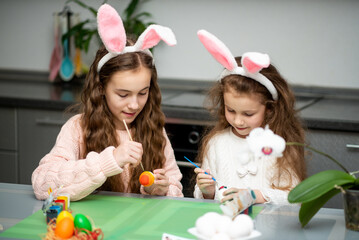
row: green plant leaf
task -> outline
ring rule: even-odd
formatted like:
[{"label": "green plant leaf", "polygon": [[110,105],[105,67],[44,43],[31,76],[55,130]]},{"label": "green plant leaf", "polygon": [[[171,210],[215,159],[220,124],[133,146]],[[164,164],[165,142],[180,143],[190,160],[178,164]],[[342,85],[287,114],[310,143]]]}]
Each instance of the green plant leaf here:
[{"label": "green plant leaf", "polygon": [[132,15],[136,9],[137,6],[139,2],[139,0],[131,0],[131,1],[124,11],[125,13],[126,19],[130,19]]},{"label": "green plant leaf", "polygon": [[307,224],[312,218],[327,201],[340,192],[340,190],[338,189],[332,189],[332,190],[313,200],[302,204],[299,213],[299,220],[301,223],[302,227],[306,226]]},{"label": "green plant leaf", "polygon": [[306,179],[296,186],[288,195],[288,201],[291,203],[305,203],[313,200],[317,198],[334,189],[335,185],[341,186],[345,184],[353,183],[354,185],[356,179],[349,174],[338,170],[328,170],[326,171],[320,172]]},{"label": "green plant leaf", "polygon": [[132,30],[134,31],[132,32],[138,36],[143,32],[145,31],[146,27],[146,25],[140,21],[136,20],[138,21],[135,21],[135,23]]},{"label": "green plant leaf", "polygon": [[[102,43],[97,31],[97,9],[94,8],[86,4],[86,1],[78,0],[67,0],[65,4],[66,5],[70,3],[75,3],[81,7],[86,9],[90,11],[95,18],[95,20],[89,19],[81,22],[69,29],[67,33],[63,34],[62,41],[65,39],[74,36],[75,46],[88,53],[90,43],[93,36],[96,36],[99,44],[101,45]],[[146,23],[141,20],[141,18],[153,16],[148,12],[142,12],[135,15],[136,10],[142,2],[147,0],[131,0],[125,9],[124,12],[125,19],[122,19],[128,37],[136,40],[141,33],[146,29],[146,27],[154,23]],[[103,0],[101,5],[107,2],[107,0]],[[93,26],[92,23],[96,23]]]},{"label": "green plant leaf", "polygon": [[89,32],[86,36],[85,38],[84,36],[83,45],[83,50],[87,53],[88,51],[90,42],[92,38],[92,36],[97,34],[97,31],[95,30],[93,30]]},{"label": "green plant leaf", "polygon": [[143,16],[147,17],[151,17],[152,15],[148,12],[143,12],[141,13],[140,13],[134,16],[133,19],[138,19],[142,17]]},{"label": "green plant leaf", "polygon": [[[70,2],[74,2],[78,4],[80,6],[84,8],[89,10],[93,15],[95,18],[97,15],[97,10],[92,7],[89,6],[79,0],[68,0],[66,3],[66,4]],[[105,0],[101,5],[107,2],[107,0]]]}]

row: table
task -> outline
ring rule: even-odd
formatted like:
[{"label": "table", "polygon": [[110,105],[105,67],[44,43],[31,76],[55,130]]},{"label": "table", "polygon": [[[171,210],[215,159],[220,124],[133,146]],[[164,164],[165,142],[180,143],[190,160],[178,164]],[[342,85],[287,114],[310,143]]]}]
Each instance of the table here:
[{"label": "table", "polygon": [[[264,203],[263,208],[259,214],[255,219],[255,228],[263,234],[258,239],[330,239],[336,240],[345,239],[359,239],[359,232],[347,230],[345,226],[344,214],[342,209],[332,209],[322,208],[315,216],[305,228],[301,228],[298,217],[299,206],[295,205],[285,206],[277,206]],[[42,208],[42,201],[36,200],[31,185],[0,183],[0,233],[8,229],[24,219],[35,214]],[[99,195],[110,196],[116,196],[142,198],[161,199],[177,201],[202,202],[216,203],[215,201],[186,198],[155,197],[136,194],[126,194],[120,193],[100,192]]]}]

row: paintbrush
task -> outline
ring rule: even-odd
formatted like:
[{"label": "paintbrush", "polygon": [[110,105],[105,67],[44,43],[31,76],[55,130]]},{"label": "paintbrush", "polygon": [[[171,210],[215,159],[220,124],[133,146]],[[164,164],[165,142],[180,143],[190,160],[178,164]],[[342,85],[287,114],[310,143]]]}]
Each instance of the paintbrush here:
[{"label": "paintbrush", "polygon": [[[131,141],[133,141],[131,134],[124,119],[123,118],[123,122],[127,132]],[[145,171],[143,166],[141,161],[140,164],[143,171]]]},{"label": "paintbrush", "polygon": [[[196,167],[200,169],[200,167],[192,161],[185,156],[184,157],[184,158]],[[217,180],[213,177],[211,178],[217,183],[215,184],[219,184]],[[211,175],[205,171],[204,173],[208,175]]]}]

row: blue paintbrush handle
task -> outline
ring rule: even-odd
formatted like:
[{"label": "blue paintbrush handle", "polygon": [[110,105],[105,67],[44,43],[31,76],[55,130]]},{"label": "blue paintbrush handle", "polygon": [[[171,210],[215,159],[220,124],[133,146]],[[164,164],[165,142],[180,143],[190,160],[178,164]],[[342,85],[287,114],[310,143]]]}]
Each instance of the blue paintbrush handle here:
[{"label": "blue paintbrush handle", "polygon": [[[200,168],[200,167],[193,162],[185,156],[184,157],[185,159],[195,166],[195,167]],[[204,173],[208,175],[210,174],[206,172],[205,172]],[[216,179],[212,177],[213,180],[216,181]]]}]

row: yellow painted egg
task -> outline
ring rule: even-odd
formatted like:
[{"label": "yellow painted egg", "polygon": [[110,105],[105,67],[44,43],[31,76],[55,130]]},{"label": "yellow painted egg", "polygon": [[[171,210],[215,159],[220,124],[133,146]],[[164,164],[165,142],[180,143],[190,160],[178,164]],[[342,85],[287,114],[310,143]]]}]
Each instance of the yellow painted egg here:
[{"label": "yellow painted egg", "polygon": [[71,238],[69,237],[73,236],[74,230],[74,224],[73,220],[69,217],[66,217],[62,219],[56,224],[55,233],[56,236],[61,238],[64,239]]},{"label": "yellow painted egg", "polygon": [[66,218],[70,218],[72,222],[73,220],[74,222],[74,218],[71,213],[65,210],[63,211],[61,211],[57,217],[56,222],[57,223],[61,221],[62,219]]},{"label": "yellow painted egg", "polygon": [[[76,214],[74,220],[74,224],[75,228],[80,229],[85,229],[91,232],[92,230],[92,226],[89,220],[85,215],[81,214]],[[87,232],[83,230],[81,230],[84,232]]]},{"label": "yellow painted egg", "polygon": [[154,182],[155,178],[153,173],[149,171],[144,171],[140,176],[139,178],[140,184],[146,187],[151,186]]}]

